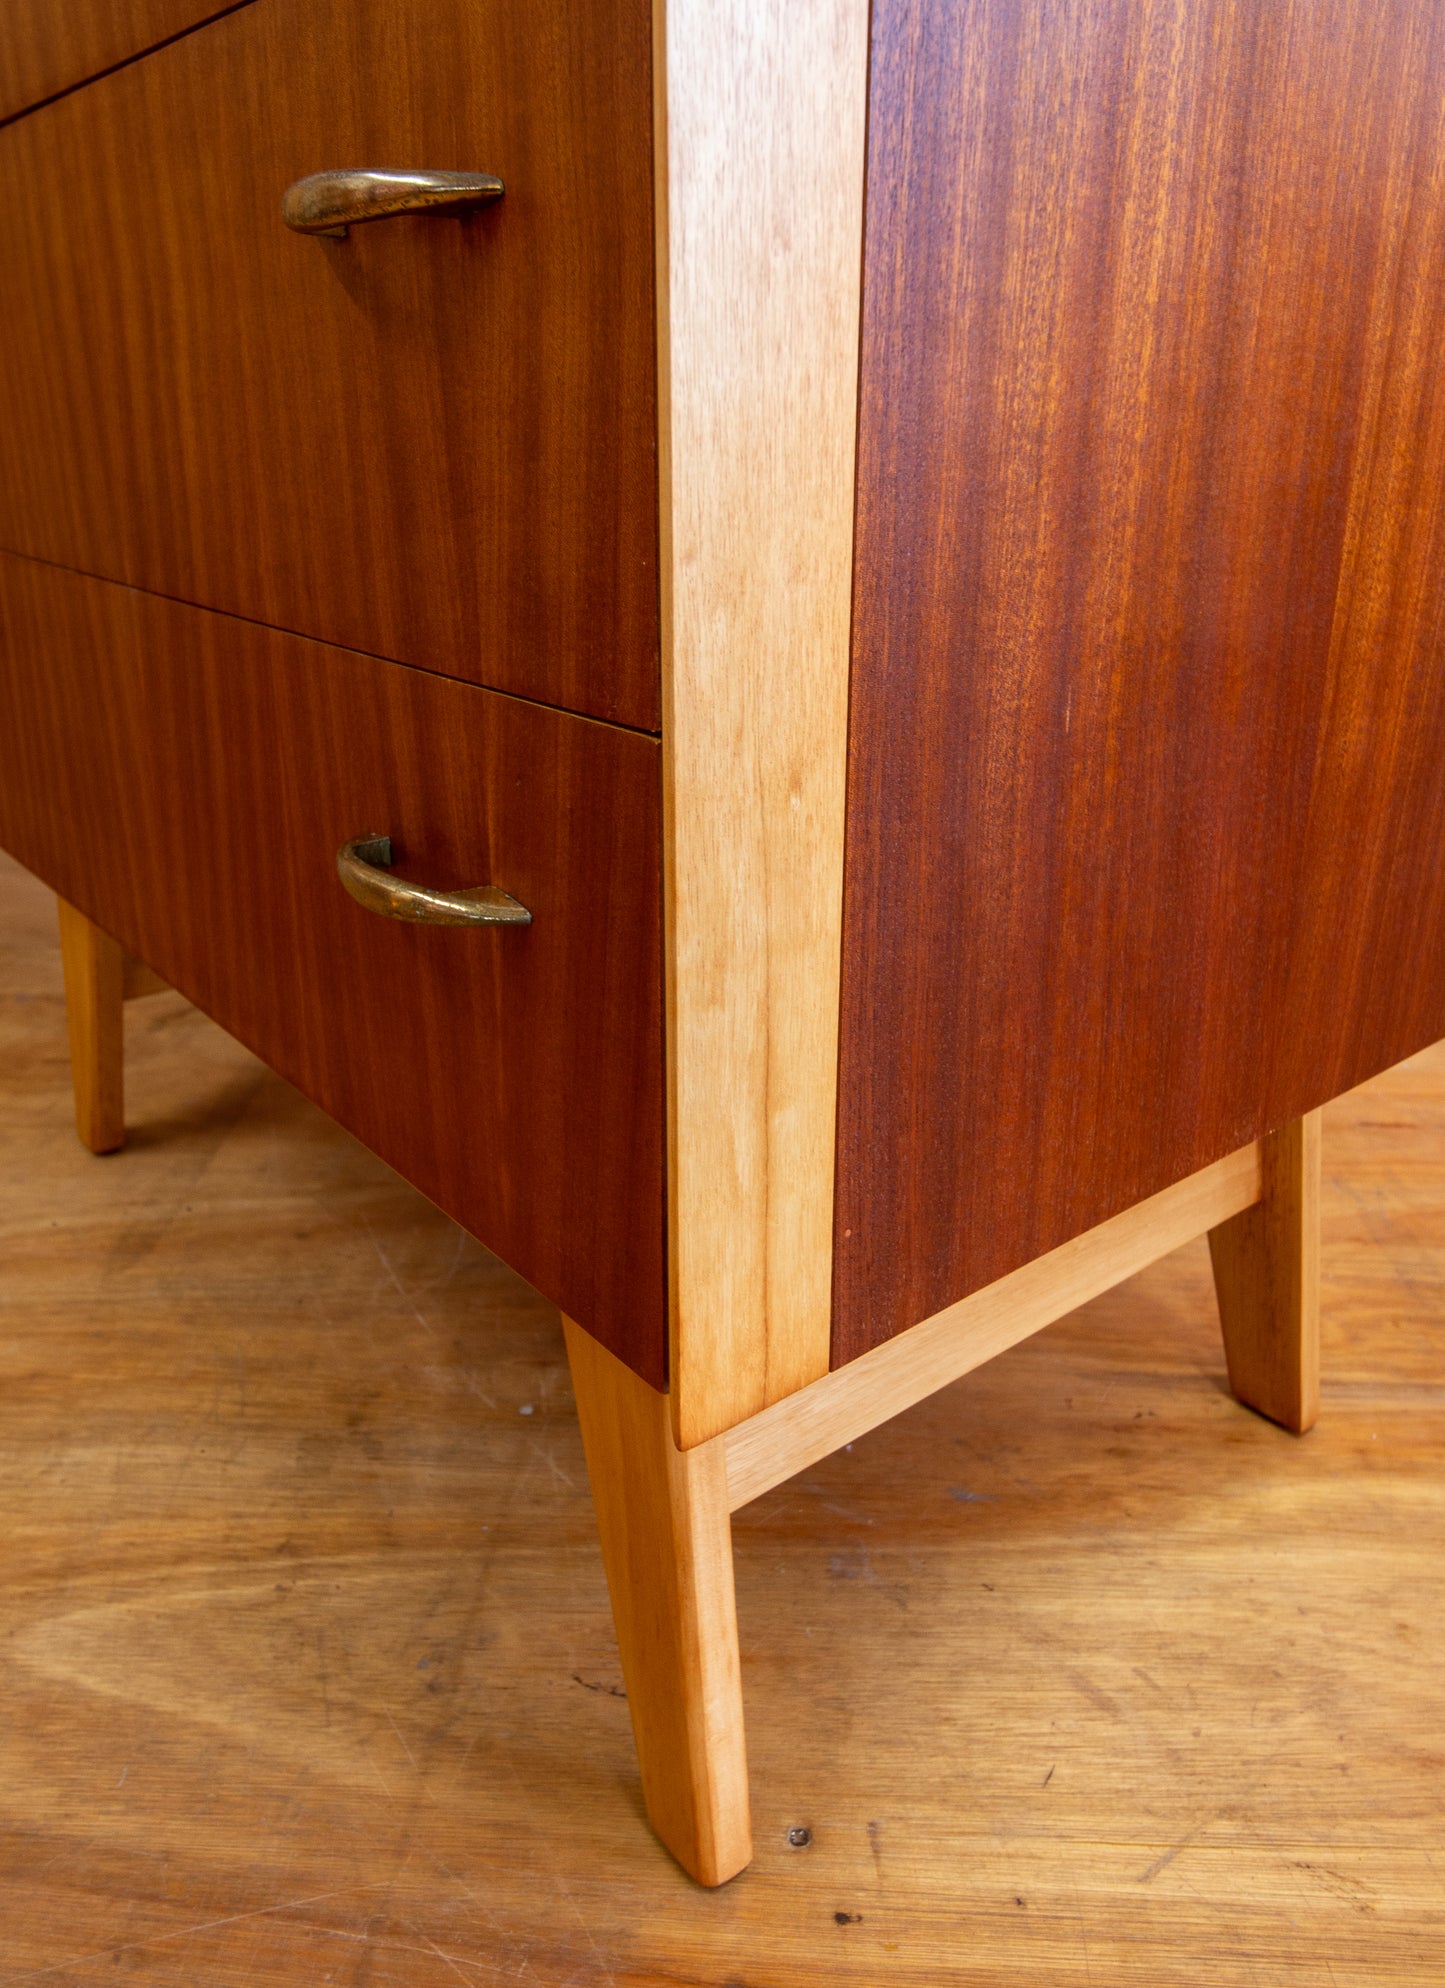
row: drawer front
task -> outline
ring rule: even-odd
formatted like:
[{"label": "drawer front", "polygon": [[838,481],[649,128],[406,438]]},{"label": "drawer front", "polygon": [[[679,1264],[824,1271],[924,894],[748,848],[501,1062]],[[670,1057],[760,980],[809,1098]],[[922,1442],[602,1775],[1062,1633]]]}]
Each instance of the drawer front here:
[{"label": "drawer front", "polygon": [[[0,131],[0,341],[0,546],[644,730],[659,725],[649,5],[643,0],[535,0],[260,0]],[[467,219],[407,216],[352,228],[345,241],[293,233],[280,219],[285,187],[319,170],[360,166],[483,170],[504,180],[505,195]]]},{"label": "drawer front", "polygon": [[0,120],[7,119],[59,93],[72,88],[223,11],[223,6],[211,0],[114,0],[6,0],[0,20]]},{"label": "drawer front", "polygon": [[[149,963],[656,1385],[665,1371],[659,747],[637,734],[0,554],[0,843]],[[402,924],[366,911],[342,891],[334,866],[341,843],[373,831],[393,836],[397,873],[447,889],[494,881],[533,911],[531,927],[441,928]]]}]

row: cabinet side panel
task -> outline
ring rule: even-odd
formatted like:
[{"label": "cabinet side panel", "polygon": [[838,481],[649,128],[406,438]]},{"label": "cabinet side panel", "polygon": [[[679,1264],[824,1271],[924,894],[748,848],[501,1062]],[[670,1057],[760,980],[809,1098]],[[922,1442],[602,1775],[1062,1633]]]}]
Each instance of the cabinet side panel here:
[{"label": "cabinet side panel", "polygon": [[1445,399],[1438,356],[1445,338],[1445,19],[1431,0],[1090,1],[876,0],[873,27],[835,1235],[835,1365],[1445,1035]]}]

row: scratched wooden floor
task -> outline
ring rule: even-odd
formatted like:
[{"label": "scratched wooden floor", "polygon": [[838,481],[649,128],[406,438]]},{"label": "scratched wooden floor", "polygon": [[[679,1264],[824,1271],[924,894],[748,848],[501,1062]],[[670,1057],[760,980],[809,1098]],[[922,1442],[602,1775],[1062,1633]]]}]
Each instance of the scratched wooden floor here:
[{"label": "scratched wooden floor", "polygon": [[1326,1411],[1317,1433],[1296,1443],[1227,1400],[1203,1246],[1194,1246],[746,1511],[735,1526],[757,1840],[754,1868],[717,1895],[685,1881],[645,1831],[556,1314],[176,995],[131,1008],[130,1150],[96,1161],[72,1137],[51,897],[8,864],[0,868],[0,1982],[202,1988],[445,1988],[445,1983],[979,1986],[1442,1983],[1445,1973],[1445,1057],[1427,1054],[1329,1111],[1325,1147]]}]

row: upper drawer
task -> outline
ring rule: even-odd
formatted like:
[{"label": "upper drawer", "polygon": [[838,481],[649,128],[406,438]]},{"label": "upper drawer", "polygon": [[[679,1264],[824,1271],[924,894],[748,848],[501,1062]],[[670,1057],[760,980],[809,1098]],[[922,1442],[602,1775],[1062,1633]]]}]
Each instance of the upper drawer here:
[{"label": "upper drawer", "polygon": [[[0,131],[0,546],[643,729],[658,728],[657,510],[649,6],[640,0],[261,0]],[[469,219],[404,217],[353,228],[345,241],[292,233],[279,213],[287,184],[319,170],[359,166],[481,169],[504,180],[505,195]]]},{"label": "upper drawer", "polygon": [[[658,1386],[664,1362],[663,1062],[659,744],[645,736],[0,553],[0,842],[228,1028]],[[455,928],[407,924],[365,910],[341,889],[334,861],[342,843],[372,833],[392,836],[397,874],[446,890],[495,882],[532,911],[529,925]]]},{"label": "upper drawer", "polygon": [[30,0],[5,0],[0,26],[0,120],[81,83],[222,11],[223,0],[125,0]]}]

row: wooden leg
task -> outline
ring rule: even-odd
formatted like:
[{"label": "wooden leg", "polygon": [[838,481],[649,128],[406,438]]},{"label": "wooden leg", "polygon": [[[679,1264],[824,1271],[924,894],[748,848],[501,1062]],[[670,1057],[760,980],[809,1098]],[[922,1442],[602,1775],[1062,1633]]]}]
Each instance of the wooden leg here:
[{"label": "wooden leg", "polygon": [[1320,1111],[1288,1124],[1261,1143],[1263,1201],[1208,1232],[1231,1388],[1240,1401],[1298,1434],[1312,1427],[1319,1404],[1319,1249]]},{"label": "wooden leg", "polygon": [[125,982],[125,956],[123,948],[65,900],[58,900],[59,919],[77,1131],[82,1141],[94,1154],[115,1151],[124,1143],[123,1051],[123,1006]]},{"label": "wooden leg", "polygon": [[684,1453],[675,1446],[666,1400],[571,1321],[563,1322],[648,1815],[658,1836],[688,1873],[707,1886],[722,1884],[748,1864],[751,1846],[726,1466],[722,1444],[712,1443]]}]

